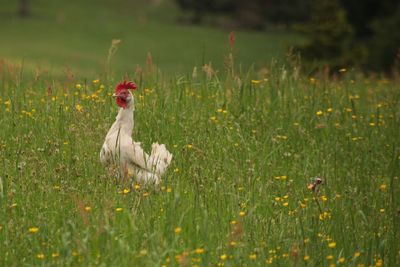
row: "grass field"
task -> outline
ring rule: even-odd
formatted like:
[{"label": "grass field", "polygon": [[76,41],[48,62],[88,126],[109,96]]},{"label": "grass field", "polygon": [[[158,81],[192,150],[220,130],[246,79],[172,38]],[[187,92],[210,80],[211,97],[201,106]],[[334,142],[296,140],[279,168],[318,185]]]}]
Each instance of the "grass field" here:
[{"label": "grass field", "polygon": [[[345,72],[337,82],[320,77],[308,79],[297,77],[291,67],[271,66],[267,77],[252,72],[240,73],[234,66],[225,74],[214,75],[200,71],[194,76],[162,80],[149,65],[140,76],[130,77],[139,83],[140,89],[135,92],[136,104],[134,139],[143,142],[147,150],[153,141],[164,142],[174,155],[173,162],[158,191],[138,184],[124,184],[109,176],[99,162],[98,155],[103,139],[117,112],[117,107],[110,96],[117,81],[61,79],[48,80],[42,77],[24,77],[23,71],[3,64],[1,74],[0,119],[2,127],[0,134],[0,266],[62,265],[97,266],[285,266],[303,265],[318,266],[396,266],[400,263],[399,238],[399,165],[400,161],[399,96],[398,84],[387,80],[367,79]],[[315,193],[307,187],[316,176],[324,180]]]},{"label": "grass field", "polygon": [[[311,78],[299,72],[297,60],[283,58],[287,47],[300,39],[289,33],[236,32],[234,54],[230,54],[227,31],[172,24],[177,10],[172,6],[163,8],[129,5],[121,0],[109,4],[105,1],[65,2],[61,3],[38,0],[33,5],[34,16],[26,20],[18,20],[13,15],[12,1],[3,2],[0,31],[3,37],[0,45],[0,88],[0,266],[331,266],[400,266],[400,185],[400,94],[398,81],[365,77],[351,70],[341,70],[334,79],[317,73]],[[135,183],[124,183],[106,171],[99,162],[99,153],[105,136],[117,113],[117,106],[111,97],[115,85],[124,78],[137,82],[134,140],[141,141],[148,152],[153,141],[163,142],[175,157],[159,189]],[[108,55],[112,39],[121,39],[117,53]],[[308,188],[318,176],[323,180],[314,191]],[[146,59],[148,51],[152,53],[152,62]],[[91,7],[96,4],[96,11],[91,13]]]},{"label": "grass field", "polygon": [[[228,45],[227,37],[230,30],[215,29],[188,25],[180,25],[176,23],[179,10],[172,4],[173,0],[161,1],[161,5],[149,5],[147,1],[106,0],[94,1],[60,1],[36,0],[32,3],[32,17],[25,19],[16,18],[16,3],[12,1],[3,2],[0,11],[0,32],[3,37],[0,43],[0,57],[14,64],[23,65],[26,71],[34,72],[38,69],[45,70],[52,75],[62,76],[68,71],[79,77],[92,77],[104,72],[109,48],[113,39],[122,40],[119,48],[112,61],[113,71],[117,75],[135,71],[138,66],[145,66],[147,54],[151,52],[154,63],[165,72],[171,74],[191,72],[194,66],[200,67],[205,63],[212,62],[213,66],[219,69],[223,67],[224,55]],[[288,48],[301,40],[298,36],[283,31],[255,32],[237,31],[236,35],[237,63],[241,63],[246,70],[252,65],[259,68],[271,64],[271,58],[281,59]]]}]

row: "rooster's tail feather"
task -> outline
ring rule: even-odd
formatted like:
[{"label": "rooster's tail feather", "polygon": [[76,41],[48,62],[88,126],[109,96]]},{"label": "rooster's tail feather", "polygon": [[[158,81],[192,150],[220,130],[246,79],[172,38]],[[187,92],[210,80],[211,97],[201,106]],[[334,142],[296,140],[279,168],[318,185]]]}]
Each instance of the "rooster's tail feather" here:
[{"label": "rooster's tail feather", "polygon": [[172,155],[166,148],[167,147],[163,144],[153,143],[152,145],[152,149],[150,157],[150,162],[152,162],[153,168],[156,173],[161,176],[163,175],[170,164],[173,156]]}]

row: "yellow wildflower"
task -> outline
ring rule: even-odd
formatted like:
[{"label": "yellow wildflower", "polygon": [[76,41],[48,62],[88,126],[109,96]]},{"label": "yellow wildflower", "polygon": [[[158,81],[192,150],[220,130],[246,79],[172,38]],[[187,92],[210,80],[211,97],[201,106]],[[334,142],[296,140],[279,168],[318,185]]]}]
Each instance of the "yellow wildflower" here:
[{"label": "yellow wildflower", "polygon": [[125,188],[124,190],[123,188],[123,194],[127,194],[131,191],[130,190],[129,188]]},{"label": "yellow wildflower", "polygon": [[175,234],[180,234],[182,230],[182,228],[180,227],[176,227],[174,230]]},{"label": "yellow wildflower", "polygon": [[327,256],[326,257],[327,260],[332,260],[334,258],[333,255],[329,255]]},{"label": "yellow wildflower", "polygon": [[331,248],[335,248],[336,246],[336,242],[332,242],[328,244],[328,247]]},{"label": "yellow wildflower", "polygon": [[82,88],[82,85],[78,83],[75,85],[75,88],[79,90],[80,89]]},{"label": "yellow wildflower", "polygon": [[240,211],[239,214],[240,217],[244,217],[246,214],[246,212],[242,211]]},{"label": "yellow wildflower", "polygon": [[78,112],[80,112],[84,109],[83,108],[80,104],[76,104],[76,106],[75,107]]},{"label": "yellow wildflower", "polygon": [[114,210],[118,212],[124,211],[123,210],[123,208],[119,207]]},{"label": "yellow wildflower", "polygon": [[202,248],[197,248],[196,250],[195,248],[195,253],[198,254],[202,254],[206,251]]},{"label": "yellow wildflower", "polygon": [[322,116],[323,115],[323,111],[320,110],[316,112],[317,117],[318,116]]},{"label": "yellow wildflower", "polygon": [[32,227],[28,229],[29,233],[37,233],[39,230],[39,228],[37,227]]},{"label": "yellow wildflower", "polygon": [[303,261],[309,261],[310,260],[310,256],[309,255],[305,255],[303,259],[305,260]]},{"label": "yellow wildflower", "polygon": [[53,252],[52,255],[53,258],[59,257],[61,255],[57,252]]},{"label": "yellow wildflower", "polygon": [[262,82],[259,80],[251,80],[251,83],[254,85],[260,84]]},{"label": "yellow wildflower", "polygon": [[46,257],[45,256],[43,253],[39,253],[38,255],[37,253],[37,258],[41,260],[42,260]]},{"label": "yellow wildflower", "polygon": [[319,219],[322,221],[326,219],[330,219],[331,217],[330,213],[325,211],[319,215]]},{"label": "yellow wildflower", "polygon": [[226,260],[228,256],[226,254],[222,254],[220,257],[221,260]]},{"label": "yellow wildflower", "polygon": [[254,252],[253,254],[250,254],[249,257],[250,260],[256,260],[257,256]]}]

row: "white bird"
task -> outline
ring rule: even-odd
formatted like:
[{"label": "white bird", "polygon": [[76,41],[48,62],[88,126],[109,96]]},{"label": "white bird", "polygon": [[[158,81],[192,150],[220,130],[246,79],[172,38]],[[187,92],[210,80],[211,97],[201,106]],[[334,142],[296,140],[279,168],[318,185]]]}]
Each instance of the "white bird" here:
[{"label": "white bird", "polygon": [[103,165],[109,167],[116,166],[120,174],[124,179],[129,178],[136,178],[138,182],[159,184],[162,176],[170,164],[172,159],[172,155],[166,148],[164,144],[153,143],[150,156],[142,149],[140,142],[133,141],[132,136],[132,131],[134,124],[134,98],[130,90],[134,90],[138,87],[132,82],[124,82],[117,85],[114,96],[117,104],[120,108],[115,121],[108,132],[105,139],[104,143],[100,152],[100,160]]}]

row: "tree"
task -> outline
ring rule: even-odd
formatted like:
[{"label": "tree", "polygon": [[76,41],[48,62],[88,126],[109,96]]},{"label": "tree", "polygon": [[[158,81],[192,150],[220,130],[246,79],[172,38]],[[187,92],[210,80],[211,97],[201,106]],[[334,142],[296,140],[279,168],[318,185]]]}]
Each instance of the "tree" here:
[{"label": "tree", "polygon": [[300,49],[305,57],[311,59],[309,58],[321,59],[330,62],[334,65],[342,65],[347,63],[347,53],[351,48],[351,42],[353,34],[352,28],[347,19],[345,11],[339,4],[338,0],[314,0],[312,3],[310,20],[299,27],[302,32],[305,33],[308,38],[308,43],[302,47]]},{"label": "tree", "polygon": [[19,0],[18,13],[19,16],[25,18],[23,17],[28,17],[30,14],[30,8],[29,1],[27,0]]},{"label": "tree", "polygon": [[392,16],[395,12],[398,5],[398,0],[363,0],[362,5],[359,0],[341,0],[340,2],[346,11],[348,15],[348,21],[352,26],[354,30],[355,38],[360,40],[370,38],[375,32],[372,26],[373,22],[382,18],[388,17]]},{"label": "tree", "polygon": [[374,70],[381,70],[390,71],[394,67],[396,58],[400,53],[400,4],[399,5],[393,15],[389,17],[384,17],[380,19],[374,21],[371,28],[373,33],[373,37],[371,39],[369,47],[369,55],[367,63],[367,68]]},{"label": "tree", "polygon": [[216,14],[231,13],[234,7],[233,4],[233,0],[215,0],[217,1],[209,0],[176,0],[180,8],[185,11],[193,11],[191,22],[197,24],[202,23],[204,16],[208,13]]},{"label": "tree", "polygon": [[290,24],[307,21],[309,18],[311,0],[265,0],[266,6],[265,12],[267,20],[276,23]]}]

